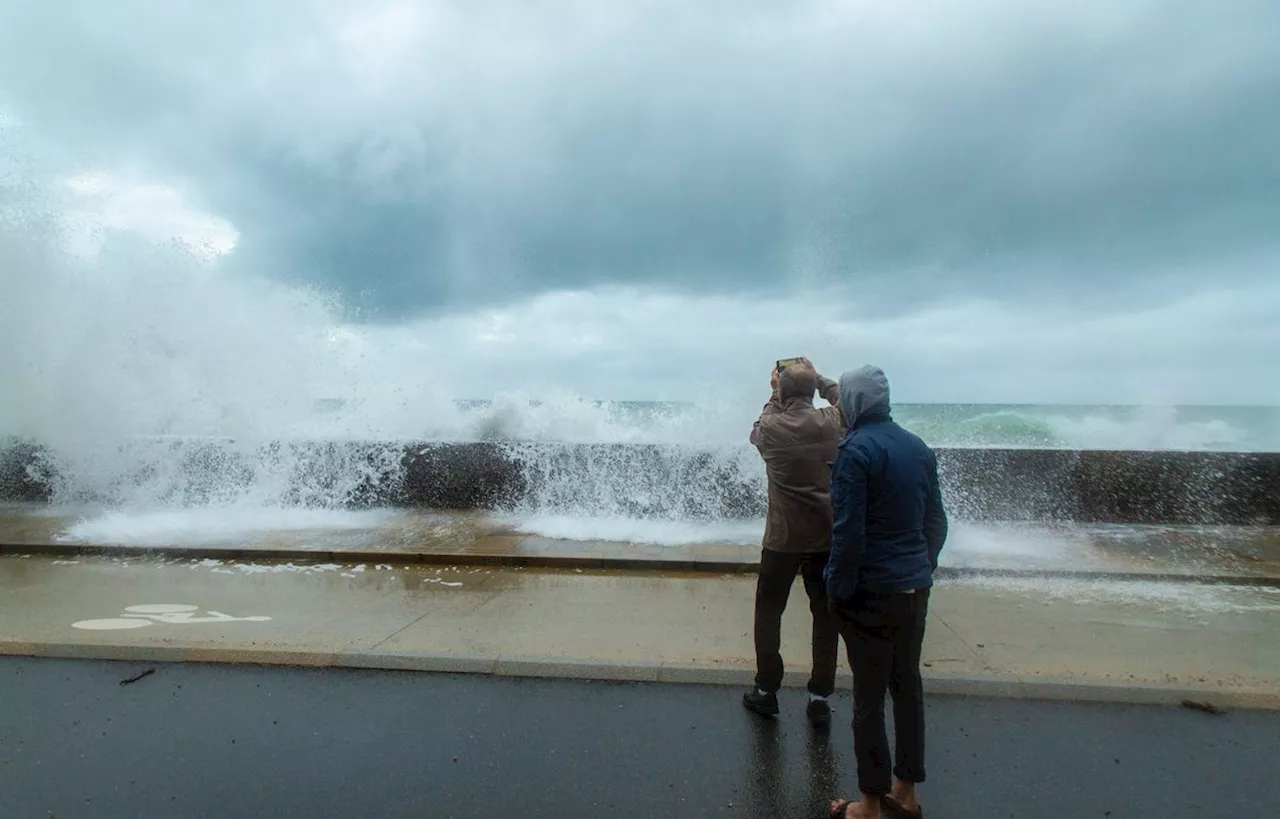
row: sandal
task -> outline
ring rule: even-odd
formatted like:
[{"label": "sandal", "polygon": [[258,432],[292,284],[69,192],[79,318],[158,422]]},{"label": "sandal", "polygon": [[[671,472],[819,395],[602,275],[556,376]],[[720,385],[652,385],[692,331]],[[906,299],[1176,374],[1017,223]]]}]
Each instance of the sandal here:
[{"label": "sandal", "polygon": [[853,800],[839,800],[835,806],[830,809],[829,815],[829,819],[846,819],[848,806],[854,804]]},{"label": "sandal", "polygon": [[923,812],[922,808],[918,807],[913,811],[908,809],[900,802],[891,796],[887,794],[881,797],[881,803],[883,811],[896,819],[923,819]]}]

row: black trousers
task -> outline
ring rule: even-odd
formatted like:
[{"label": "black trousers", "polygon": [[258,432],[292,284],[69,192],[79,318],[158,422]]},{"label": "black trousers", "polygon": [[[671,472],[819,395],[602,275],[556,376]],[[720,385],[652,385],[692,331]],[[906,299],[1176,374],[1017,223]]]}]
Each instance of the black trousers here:
[{"label": "black trousers", "polygon": [[886,795],[891,789],[890,755],[885,723],[885,695],[891,693],[894,707],[895,751],[892,775],[903,781],[916,783],[925,781],[925,729],[922,681],[920,671],[921,654],[927,614],[929,589],[908,593],[881,594],[861,592],[852,600],[852,608],[838,610],[840,625],[854,679],[854,710],[853,727],[860,792],[872,795]]},{"label": "black trousers", "polygon": [[839,622],[828,606],[823,574],[829,553],[796,554],[786,553],[763,549],[755,596],[754,635],[757,666],[756,687],[771,694],[780,688],[784,677],[784,665],[780,653],[782,617],[797,573],[801,574],[809,600],[812,617],[812,664],[808,690],[818,696],[830,696],[834,690],[836,670],[838,664]]}]

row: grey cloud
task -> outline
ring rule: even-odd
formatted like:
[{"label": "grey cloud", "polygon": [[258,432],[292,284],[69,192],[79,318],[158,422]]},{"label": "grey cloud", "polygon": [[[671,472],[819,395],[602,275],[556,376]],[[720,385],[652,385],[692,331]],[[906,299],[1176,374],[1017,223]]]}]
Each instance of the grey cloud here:
[{"label": "grey cloud", "polygon": [[352,63],[341,25],[385,7],[304,3],[15,5],[0,13],[0,93],[35,128],[93,163],[128,163],[188,181],[199,200],[234,223],[243,238],[229,265],[337,289],[366,315],[389,318],[608,282],[661,284],[715,292],[773,292],[784,286],[848,284],[867,302],[928,301],[979,293],[1105,301],[1122,292],[1163,291],[1214,274],[1240,280],[1270,276],[1280,253],[1273,226],[1280,220],[1280,61],[1274,55],[1280,5],[1242,0],[1225,4],[1082,3],[1047,11],[1012,2],[926,4],[916,11],[859,17],[833,3],[682,5],[652,1],[593,13],[564,3],[485,5],[437,3],[421,31],[446,30],[449,35]]}]

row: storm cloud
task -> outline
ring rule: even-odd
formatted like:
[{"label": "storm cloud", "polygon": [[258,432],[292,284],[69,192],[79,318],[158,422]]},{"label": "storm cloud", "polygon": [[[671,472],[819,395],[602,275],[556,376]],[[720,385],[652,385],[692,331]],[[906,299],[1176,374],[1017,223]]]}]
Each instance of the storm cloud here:
[{"label": "storm cloud", "polygon": [[738,441],[775,357],[808,354],[831,374],[868,361],[885,366],[903,401],[1280,403],[1274,360],[1280,334],[1280,4],[1250,0],[1219,3],[1082,0],[1073,4],[940,0],[895,4],[843,0],[418,2],[64,0],[0,5],[0,342],[0,380],[23,399],[0,406],[0,431],[95,430],[105,417],[121,430],[305,430],[312,400],[350,397],[378,410],[359,434],[418,435],[425,415],[447,413],[448,399],[565,392],[590,398],[679,399],[733,408],[717,432]]},{"label": "storm cloud", "polygon": [[240,238],[223,266],[336,289],[363,317],[388,320],[521,300],[544,292],[612,285],[678,288],[685,292],[744,295],[848,286],[864,306],[898,309],[984,295],[1012,300],[1068,299],[1101,308],[1219,276],[1241,285],[1273,277],[1280,254],[1280,59],[1280,6],[1266,2],[1086,2],[1051,6],[999,0],[889,4],[857,2],[406,3],[8,3],[0,14],[0,104],[74,163],[173,181],[201,208],[234,226]]}]

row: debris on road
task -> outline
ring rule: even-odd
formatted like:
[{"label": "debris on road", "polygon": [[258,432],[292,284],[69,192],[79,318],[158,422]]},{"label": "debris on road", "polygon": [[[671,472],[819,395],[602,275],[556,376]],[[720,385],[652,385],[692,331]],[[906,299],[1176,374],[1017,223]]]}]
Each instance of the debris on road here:
[{"label": "debris on road", "polygon": [[127,685],[138,681],[150,675],[155,673],[156,669],[154,668],[150,668],[133,677],[120,681],[121,686]]},{"label": "debris on road", "polygon": [[1181,705],[1190,709],[1203,711],[1218,716],[1224,715],[1226,711],[1208,702],[1188,700],[1182,700]]}]

